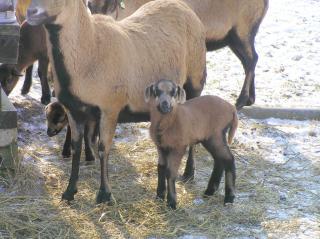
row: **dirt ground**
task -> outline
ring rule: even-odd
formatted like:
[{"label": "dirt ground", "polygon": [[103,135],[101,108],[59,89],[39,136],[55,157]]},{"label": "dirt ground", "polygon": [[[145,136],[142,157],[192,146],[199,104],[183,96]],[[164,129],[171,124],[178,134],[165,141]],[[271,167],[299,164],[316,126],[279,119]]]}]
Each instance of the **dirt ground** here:
[{"label": "dirt ground", "polygon": [[[253,120],[240,115],[240,124],[231,150],[236,157],[237,177],[236,187],[237,191],[235,203],[231,206],[223,207],[223,183],[218,193],[209,199],[204,199],[202,195],[211,173],[213,161],[201,146],[197,147],[195,157],[197,162],[194,182],[186,184],[179,183],[177,188],[179,205],[176,211],[168,210],[163,203],[155,201],[157,156],[155,148],[148,136],[148,124],[131,124],[119,125],[110,156],[110,180],[115,201],[113,205],[95,206],[95,196],[99,183],[99,163],[89,166],[82,165],[80,170],[79,191],[71,205],[67,205],[59,200],[66,187],[71,167],[71,160],[62,160],[61,151],[64,138],[64,131],[57,137],[49,138],[46,134],[44,107],[40,102],[41,90],[36,74],[36,79],[28,96],[20,96],[22,80],[10,97],[17,109],[19,119],[18,140],[21,162],[17,169],[17,175],[5,179],[0,176],[0,238],[181,238],[185,239],[206,238],[320,238],[320,123],[316,121],[298,121],[273,119]],[[317,53],[320,52],[320,0],[270,0],[269,10],[256,39],[256,44],[259,60],[256,71],[257,105],[262,106],[293,108],[320,107],[320,58]],[[244,77],[241,64],[228,48],[207,54],[208,76],[207,84],[203,94],[215,94],[234,103],[240,91]]]}]

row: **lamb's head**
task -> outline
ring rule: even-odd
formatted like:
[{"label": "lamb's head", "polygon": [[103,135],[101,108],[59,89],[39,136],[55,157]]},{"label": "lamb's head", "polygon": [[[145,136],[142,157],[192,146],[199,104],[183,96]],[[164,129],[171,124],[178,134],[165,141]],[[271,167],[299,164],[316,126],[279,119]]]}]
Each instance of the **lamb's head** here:
[{"label": "lamb's head", "polygon": [[18,70],[16,69],[15,65],[10,65],[2,64],[0,67],[0,83],[4,91],[8,96],[14,88],[18,81],[20,76],[22,76]]},{"label": "lamb's head", "polygon": [[30,5],[27,11],[27,17],[26,15],[27,22],[31,25],[39,25],[54,22],[57,18],[57,16],[64,12],[64,18],[66,18],[67,19],[70,14],[70,9],[71,9],[75,8],[76,4],[79,4],[79,2],[83,2],[86,7],[87,1],[88,0],[81,0],[83,1],[77,0],[32,0]]},{"label": "lamb's head", "polygon": [[171,112],[178,103],[184,103],[186,98],[185,92],[183,88],[179,86],[176,85],[173,81],[167,80],[162,79],[156,83],[151,85],[146,88],[145,93],[145,102],[151,104],[152,107],[156,107],[161,114],[166,114]]},{"label": "lamb's head", "polygon": [[59,102],[55,102],[48,104],[45,109],[45,111],[47,122],[47,133],[49,137],[55,136],[56,135],[68,124],[68,120],[67,115],[64,108],[63,107]]}]

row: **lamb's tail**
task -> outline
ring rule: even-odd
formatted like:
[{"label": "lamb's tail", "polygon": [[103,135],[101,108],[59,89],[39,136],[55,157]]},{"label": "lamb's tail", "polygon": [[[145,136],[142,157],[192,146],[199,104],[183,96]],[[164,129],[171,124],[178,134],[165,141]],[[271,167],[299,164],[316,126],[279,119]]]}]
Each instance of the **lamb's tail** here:
[{"label": "lamb's tail", "polygon": [[228,144],[231,144],[235,134],[238,124],[238,118],[237,113],[235,110],[233,114],[233,119],[231,123],[231,125],[229,129],[228,136]]}]

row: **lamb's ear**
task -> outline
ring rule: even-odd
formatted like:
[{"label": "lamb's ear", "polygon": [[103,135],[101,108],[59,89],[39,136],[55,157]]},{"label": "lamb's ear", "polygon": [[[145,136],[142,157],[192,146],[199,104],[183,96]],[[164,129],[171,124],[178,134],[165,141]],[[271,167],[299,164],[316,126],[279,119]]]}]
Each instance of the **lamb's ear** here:
[{"label": "lamb's ear", "polygon": [[179,86],[177,88],[177,97],[176,95],[177,103],[183,104],[181,103],[184,103],[186,101],[186,97],[185,90]]},{"label": "lamb's ear", "polygon": [[154,86],[153,84],[149,86],[145,89],[145,91],[144,98],[146,103],[147,103],[149,102],[151,97],[154,96]]}]

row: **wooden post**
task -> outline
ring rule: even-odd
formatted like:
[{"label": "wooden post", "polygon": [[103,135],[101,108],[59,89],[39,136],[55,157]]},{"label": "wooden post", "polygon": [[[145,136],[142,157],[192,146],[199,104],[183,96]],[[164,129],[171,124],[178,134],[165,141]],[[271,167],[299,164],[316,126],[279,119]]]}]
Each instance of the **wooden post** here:
[{"label": "wooden post", "polygon": [[0,89],[1,98],[0,113],[0,169],[14,169],[18,159],[17,135],[17,112],[16,110],[2,89]]}]

